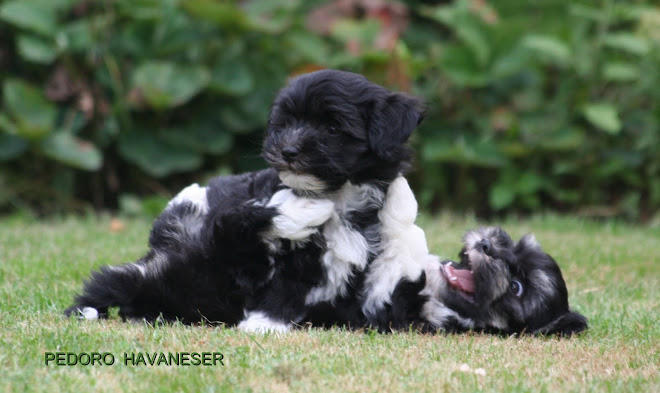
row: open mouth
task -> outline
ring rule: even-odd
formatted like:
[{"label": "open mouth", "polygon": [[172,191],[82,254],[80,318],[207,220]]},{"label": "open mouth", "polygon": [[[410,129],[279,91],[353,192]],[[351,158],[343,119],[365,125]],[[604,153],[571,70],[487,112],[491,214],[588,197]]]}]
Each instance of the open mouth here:
[{"label": "open mouth", "polygon": [[443,264],[441,269],[443,274],[449,285],[459,293],[463,297],[470,302],[474,302],[474,297],[475,287],[473,273],[472,271],[466,268],[459,268],[455,267],[453,262],[450,261]]}]

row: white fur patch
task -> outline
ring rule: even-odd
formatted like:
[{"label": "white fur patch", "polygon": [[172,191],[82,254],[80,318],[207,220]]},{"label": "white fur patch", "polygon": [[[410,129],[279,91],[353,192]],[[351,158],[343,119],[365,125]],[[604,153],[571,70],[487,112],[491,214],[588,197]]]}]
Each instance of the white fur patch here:
[{"label": "white fur patch", "polygon": [[365,237],[357,231],[350,229],[342,223],[338,215],[334,214],[330,221],[325,226],[323,232],[328,250],[323,256],[322,262],[326,273],[326,281],[324,285],[311,289],[306,298],[306,304],[313,304],[324,301],[330,301],[346,293],[346,286],[355,269],[361,271],[367,266],[369,252],[369,245]]},{"label": "white fur patch", "polygon": [[191,203],[195,208],[185,214],[181,214],[168,219],[167,225],[162,233],[163,236],[170,238],[172,243],[186,243],[198,237],[204,224],[204,217],[210,209],[207,198],[206,187],[201,187],[196,183],[185,188],[170,201],[165,209],[166,211],[174,206],[184,203]]},{"label": "white fur patch", "polygon": [[282,322],[271,320],[264,312],[257,311],[246,312],[246,318],[238,324],[238,328],[244,331],[258,333],[262,333],[274,332],[283,333],[288,332],[291,328],[291,326]]},{"label": "white fur patch", "polygon": [[362,308],[363,312],[368,315],[375,315],[385,304],[390,302],[390,297],[400,280],[405,278],[411,281],[418,280],[423,270],[423,264],[429,254],[424,232],[414,224],[417,214],[417,202],[405,178],[399,177],[389,186],[383,207],[378,214],[381,225],[381,235],[380,254],[371,264],[365,282],[365,298]]},{"label": "white fur patch", "polygon": [[313,304],[324,301],[331,301],[340,296],[346,294],[347,284],[355,270],[360,271],[364,270],[368,264],[369,255],[377,252],[378,244],[371,242],[361,233],[347,226],[341,217],[352,211],[359,211],[372,206],[380,207],[383,199],[383,193],[377,188],[365,185],[357,186],[349,182],[338,191],[329,197],[334,202],[335,212],[323,228],[323,234],[326,241],[328,251],[324,255],[322,260],[326,274],[326,281],[323,285],[313,288],[306,297],[306,304]]},{"label": "white fur patch", "polygon": [[326,190],[326,184],[320,179],[312,175],[306,174],[296,174],[292,172],[288,171],[282,171],[278,174],[282,182],[289,187],[300,190],[316,192],[320,192]]},{"label": "white fur patch", "polygon": [[185,202],[191,202],[199,209],[201,213],[205,214],[208,212],[209,208],[206,191],[206,187],[201,187],[196,183],[194,183],[185,188],[176,195],[173,199],[169,201],[167,207],[171,207],[171,206]]},{"label": "white fur patch", "polygon": [[334,206],[333,202],[327,199],[316,199],[296,196],[291,189],[281,190],[274,194],[267,206],[276,206],[280,214],[273,219],[272,237],[299,240],[307,238],[312,234],[318,231],[318,227],[328,220],[333,213]]},{"label": "white fur patch", "polygon": [[93,320],[94,320],[98,319],[99,315],[98,310],[92,307],[84,307],[83,309],[79,311],[80,315],[80,319]]}]

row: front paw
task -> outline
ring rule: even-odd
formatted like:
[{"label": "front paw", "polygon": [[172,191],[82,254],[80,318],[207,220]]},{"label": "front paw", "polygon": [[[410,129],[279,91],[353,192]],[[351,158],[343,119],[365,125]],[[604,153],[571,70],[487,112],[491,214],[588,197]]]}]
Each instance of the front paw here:
[{"label": "front paw", "polygon": [[319,199],[296,196],[291,190],[287,189],[276,192],[267,206],[276,207],[279,214],[273,218],[273,236],[293,240],[299,240],[307,238],[318,231],[318,227],[330,219],[334,211],[334,203],[327,199]]},{"label": "front paw", "polygon": [[247,312],[245,319],[238,324],[238,329],[248,332],[264,334],[269,333],[287,333],[291,328],[290,324],[274,320],[268,317],[265,313],[258,311]]}]

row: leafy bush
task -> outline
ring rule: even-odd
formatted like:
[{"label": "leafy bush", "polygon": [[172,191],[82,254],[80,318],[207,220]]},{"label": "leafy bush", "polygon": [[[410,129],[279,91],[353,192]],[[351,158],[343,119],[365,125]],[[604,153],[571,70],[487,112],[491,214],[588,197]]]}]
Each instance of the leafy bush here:
[{"label": "leafy bush", "polygon": [[325,67],[341,68],[363,73],[376,82],[425,97],[430,112],[415,140],[419,155],[413,180],[423,206],[474,210],[482,214],[550,208],[644,219],[660,205],[659,129],[660,9],[642,2],[605,1],[601,7],[567,0],[557,0],[530,4],[513,0],[457,0],[453,2],[317,1],[114,0],[110,1],[51,0],[0,0],[0,209],[31,208],[43,213],[86,206],[113,207],[135,195],[166,194],[189,182],[212,174],[252,170],[265,165],[257,155],[270,101],[289,75]]},{"label": "leafy bush", "polygon": [[420,15],[448,29],[449,39],[426,44],[429,64],[415,79],[432,82],[418,85],[435,110],[423,130],[420,146],[424,180],[426,201],[440,200],[458,205],[468,202],[471,207],[487,212],[510,210],[533,210],[545,206],[565,209],[579,207],[587,214],[621,214],[632,217],[653,212],[660,204],[660,138],[659,127],[660,9],[627,2],[604,2],[602,7],[563,1],[526,4],[515,1],[497,1],[497,12],[482,2],[458,1],[450,6],[420,9]]}]

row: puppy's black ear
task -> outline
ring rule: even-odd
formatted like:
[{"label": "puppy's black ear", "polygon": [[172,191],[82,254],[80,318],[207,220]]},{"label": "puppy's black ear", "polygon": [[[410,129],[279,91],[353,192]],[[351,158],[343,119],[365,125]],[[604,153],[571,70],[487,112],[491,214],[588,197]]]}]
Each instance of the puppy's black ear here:
[{"label": "puppy's black ear", "polygon": [[381,158],[387,161],[395,161],[399,159],[403,146],[410,136],[413,131],[420,123],[423,119],[425,112],[424,106],[419,99],[399,93],[389,94],[385,99],[379,99],[374,101],[369,117],[367,137],[370,149]]},{"label": "puppy's black ear", "polygon": [[582,315],[576,312],[569,312],[559,317],[545,326],[537,330],[536,333],[540,334],[551,335],[570,336],[582,332],[587,329],[587,319]]}]

